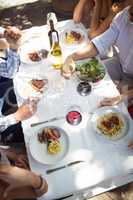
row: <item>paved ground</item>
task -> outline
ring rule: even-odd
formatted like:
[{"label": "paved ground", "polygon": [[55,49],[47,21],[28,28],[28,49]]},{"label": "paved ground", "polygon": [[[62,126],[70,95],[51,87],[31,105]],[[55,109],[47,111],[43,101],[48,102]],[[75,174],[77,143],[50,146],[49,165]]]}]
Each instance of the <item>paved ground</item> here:
[{"label": "paved ground", "polygon": [[[46,23],[46,16],[48,12],[53,11],[53,8],[52,8],[50,3],[46,3],[42,1],[38,1],[38,2],[27,4],[16,7],[10,8],[0,11],[0,24],[4,26],[9,25],[14,25],[18,26],[23,29],[28,28],[32,26],[38,25],[42,25]],[[59,20],[65,19],[68,17],[64,16],[60,16],[57,14],[58,21]]]},{"label": "paved ground", "polygon": [[[46,14],[51,11],[53,10],[53,9],[49,3],[45,3],[42,1],[38,1],[38,2],[30,4],[20,6],[3,10],[4,11],[0,11],[0,25],[3,26],[12,25],[16,25],[22,28],[23,29],[28,28],[32,26],[38,25],[42,25],[46,23]],[[91,200],[133,200],[133,184],[129,184],[116,190],[114,190],[111,192],[106,193],[90,199]],[[64,15],[65,16],[61,16],[57,15],[58,20],[67,19],[68,17]]]}]

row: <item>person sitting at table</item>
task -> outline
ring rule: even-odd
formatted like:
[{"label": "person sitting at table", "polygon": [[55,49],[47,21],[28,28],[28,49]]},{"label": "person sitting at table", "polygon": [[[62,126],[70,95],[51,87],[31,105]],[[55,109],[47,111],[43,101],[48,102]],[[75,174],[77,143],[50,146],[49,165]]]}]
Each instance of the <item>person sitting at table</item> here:
[{"label": "person sitting at table", "polygon": [[81,59],[94,57],[99,54],[104,54],[111,45],[115,45],[117,47],[118,51],[118,52],[117,56],[107,59],[104,61],[105,65],[107,68],[108,72],[113,80],[113,81],[117,81],[121,87],[123,86],[127,90],[130,86],[132,89],[133,81],[133,49],[133,17],[133,1],[131,5],[131,6],[126,7],[124,10],[117,14],[112,23],[110,27],[107,31],[91,40],[88,45],[88,46],[68,56],[65,61],[63,66],[68,66],[66,71],[66,69],[62,69],[64,77],[69,71],[69,77],[74,72],[75,68],[74,61]]},{"label": "person sitting at table", "polygon": [[[2,98],[6,96],[6,98],[4,98],[4,103],[2,108],[2,112],[3,114],[7,112],[7,110],[11,109],[13,105],[16,105],[16,99],[13,88],[13,82],[12,80],[19,68],[19,66],[20,62],[18,53],[17,53],[19,45],[20,45],[21,32],[18,28],[14,27],[8,27],[5,29],[1,27],[0,30],[0,72],[0,98]],[[7,103],[7,101],[9,102],[10,100],[10,103]]]},{"label": "person sitting at table", "polygon": [[[73,18],[74,22],[76,23],[83,22],[85,25],[84,20],[85,22],[84,18],[89,21],[89,38],[91,38],[91,39],[99,35],[108,29],[112,21],[116,14],[122,10],[122,9],[128,5],[130,0],[120,0],[115,3],[115,1],[107,0],[85,0],[81,0],[77,5],[74,11]],[[90,13],[91,17],[88,16]]]},{"label": "person sitting at table", "polygon": [[[39,176],[38,176],[29,170],[25,170],[18,167],[26,168],[27,169],[27,165],[26,164],[24,154],[22,158],[21,154],[17,154],[14,152],[9,150],[5,150],[1,148],[0,147],[0,152],[2,156],[0,160],[0,194],[1,200],[4,199],[24,198],[31,198],[40,196],[46,192],[47,192],[48,186],[45,180],[44,180]],[[0,134],[8,127],[19,122],[27,119],[33,115],[36,112],[38,100],[28,100],[20,106],[16,112],[10,115],[6,116],[1,116],[0,119]],[[16,161],[15,164],[19,167],[7,165],[9,164],[7,159],[2,159],[7,157],[10,161]],[[2,160],[4,160],[4,164],[3,162]]]},{"label": "person sitting at table", "polygon": [[[0,92],[1,108],[0,108],[3,115],[6,115],[13,112],[18,108],[17,105],[16,97],[14,92],[13,79],[15,75],[19,68],[20,61],[18,53],[18,48],[20,44],[21,35],[22,35],[20,30],[18,28],[8,26],[10,27],[4,28],[0,27]],[[1,142],[6,141],[8,135],[12,132],[14,132],[14,136],[12,137],[16,138],[16,142],[22,141],[23,139],[23,135],[21,125],[19,122],[17,125],[11,127],[2,133]],[[18,133],[19,131],[19,137],[17,137]],[[16,131],[16,136],[15,134]]]}]

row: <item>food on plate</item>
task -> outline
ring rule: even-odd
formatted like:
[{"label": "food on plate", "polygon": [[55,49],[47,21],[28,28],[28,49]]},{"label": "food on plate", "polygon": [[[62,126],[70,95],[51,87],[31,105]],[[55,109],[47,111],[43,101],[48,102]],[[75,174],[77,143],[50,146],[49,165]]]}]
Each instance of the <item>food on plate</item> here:
[{"label": "food on plate", "polygon": [[49,154],[56,154],[60,152],[62,148],[60,143],[59,139],[61,136],[59,130],[55,128],[44,128],[41,133],[38,134],[38,139],[40,143],[45,143],[47,146],[47,150]]},{"label": "food on plate", "polygon": [[68,44],[73,44],[74,42],[78,42],[78,43],[82,42],[83,38],[83,36],[79,33],[75,31],[69,31],[71,32],[66,32],[65,35],[65,42]]},{"label": "food on plate", "polygon": [[92,82],[95,83],[103,79],[105,75],[105,70],[103,66],[103,65],[100,64],[98,60],[94,58],[94,59],[89,60],[81,64],[77,64],[76,67],[76,72],[78,76],[81,80],[85,81],[87,80]]},{"label": "food on plate", "polygon": [[40,49],[40,50],[29,53],[28,54],[29,57],[31,61],[36,62],[42,60],[40,59],[44,59],[47,58],[48,52],[48,51],[44,49]]},{"label": "food on plate", "polygon": [[40,61],[41,59],[41,58],[38,52],[31,52],[33,53],[28,53],[28,55],[31,61],[36,62],[36,61]]},{"label": "food on plate", "polygon": [[107,136],[111,138],[112,137],[116,136],[120,134],[124,126],[124,122],[122,117],[119,113],[115,113],[111,112],[113,113],[109,113],[102,116],[98,118],[97,123],[97,127],[101,132],[102,133]]},{"label": "food on plate", "polygon": [[43,87],[44,89],[45,83],[46,85],[48,81],[47,80],[43,80],[33,79],[30,81],[31,86],[37,91],[39,92],[43,92]]},{"label": "food on plate", "polygon": [[49,155],[50,154],[56,154],[61,151],[61,146],[59,141],[55,141],[53,140],[48,142],[48,147],[47,147]]}]

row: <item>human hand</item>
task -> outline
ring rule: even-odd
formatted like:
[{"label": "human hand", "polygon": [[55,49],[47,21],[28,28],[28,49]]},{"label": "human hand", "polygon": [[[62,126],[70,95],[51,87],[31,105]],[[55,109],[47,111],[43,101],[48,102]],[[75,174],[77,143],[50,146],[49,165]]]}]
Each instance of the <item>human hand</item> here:
[{"label": "human hand", "polygon": [[0,49],[3,50],[9,48],[9,45],[7,41],[6,40],[2,38],[1,40],[0,38]]},{"label": "human hand", "polygon": [[[10,197],[10,193],[12,190],[16,190],[20,188],[26,187],[39,188],[42,182],[39,176],[38,176],[32,172],[27,170],[22,169],[17,167],[13,167],[9,165],[1,164],[0,167],[0,180],[1,180],[7,183],[8,185],[3,193],[3,197],[8,199]],[[46,192],[48,187],[46,181],[44,180],[43,179],[44,189],[43,193]]]},{"label": "human hand", "polygon": [[76,67],[74,62],[71,56],[68,56],[65,61],[63,65],[61,73],[63,77],[64,75],[64,78],[69,79],[75,71],[75,69]]},{"label": "human hand", "polygon": [[4,34],[5,39],[6,39],[9,44],[10,48],[14,49],[18,49],[18,48],[20,45],[20,39],[22,35],[21,31],[17,28],[15,27],[8,26],[5,31]]},{"label": "human hand", "polygon": [[133,150],[133,139],[130,143],[129,141],[128,148]]},{"label": "human hand", "polygon": [[38,99],[34,99],[32,100],[28,99],[27,101],[20,106],[14,115],[17,122],[19,122],[25,120],[29,118],[36,112],[37,108],[37,104],[39,100]]},{"label": "human hand", "polygon": [[111,98],[107,98],[103,99],[100,103],[100,106],[113,106],[121,102],[123,99],[121,95]]},{"label": "human hand", "polygon": [[14,165],[21,168],[26,169],[30,170],[28,169],[30,169],[28,159],[26,153],[27,152],[20,153],[22,152],[18,152],[18,154],[14,148],[5,149],[1,148],[0,147],[0,151],[2,151],[7,157],[10,161],[14,162]]}]

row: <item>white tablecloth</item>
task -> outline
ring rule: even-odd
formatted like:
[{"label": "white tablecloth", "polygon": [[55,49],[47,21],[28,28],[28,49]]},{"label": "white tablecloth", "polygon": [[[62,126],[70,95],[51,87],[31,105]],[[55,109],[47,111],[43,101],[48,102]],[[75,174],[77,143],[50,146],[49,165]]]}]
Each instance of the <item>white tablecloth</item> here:
[{"label": "white tablecloth", "polygon": [[[124,104],[115,107],[125,113],[129,121],[129,132],[125,137],[117,142],[111,142],[98,136],[94,131],[91,125],[91,116],[90,112],[94,112],[100,100],[105,97],[109,97],[119,94],[116,88],[108,75],[104,79],[99,86],[93,88],[91,94],[85,97],[79,95],[76,89],[78,82],[75,76],[70,80],[65,80],[60,74],[60,72],[53,69],[49,62],[42,62],[41,64],[32,66],[31,65],[21,64],[19,72],[14,80],[14,84],[18,102],[20,105],[23,100],[20,86],[18,88],[19,82],[23,82],[25,76],[31,76],[36,73],[40,73],[48,77],[49,81],[48,89],[44,94],[38,105],[37,113],[31,118],[22,123],[26,145],[28,153],[31,169],[35,172],[42,175],[47,180],[49,187],[48,193],[44,195],[41,199],[49,199],[60,198],[71,194],[82,193],[90,197],[92,196],[127,183],[133,181],[133,176],[118,177],[118,175],[122,175],[124,172],[133,167],[133,152],[128,150],[127,147],[128,141],[133,137],[132,132],[133,128],[132,124],[132,120],[128,114]],[[54,166],[50,166],[42,164],[33,159],[29,150],[29,143],[30,137],[38,132],[41,126],[31,128],[29,124],[49,119],[55,116],[64,116],[71,105],[76,105],[80,106],[81,111],[83,118],[82,122],[76,126],[69,125],[64,119],[59,120],[52,123],[47,123],[47,125],[54,125],[63,128],[66,132],[69,138],[70,143],[69,146],[69,151],[66,157]],[[43,36],[45,38],[44,47],[48,42],[47,31],[47,26],[37,27],[29,29],[25,33],[25,40],[29,41],[29,38],[36,34]],[[47,169],[58,167],[76,160],[83,160],[86,161],[63,169],[55,172],[49,175],[45,174]],[[64,27],[69,27],[71,23],[67,21],[59,23],[59,30],[63,31]],[[74,51],[74,49],[66,48],[62,47],[65,56]]]}]

